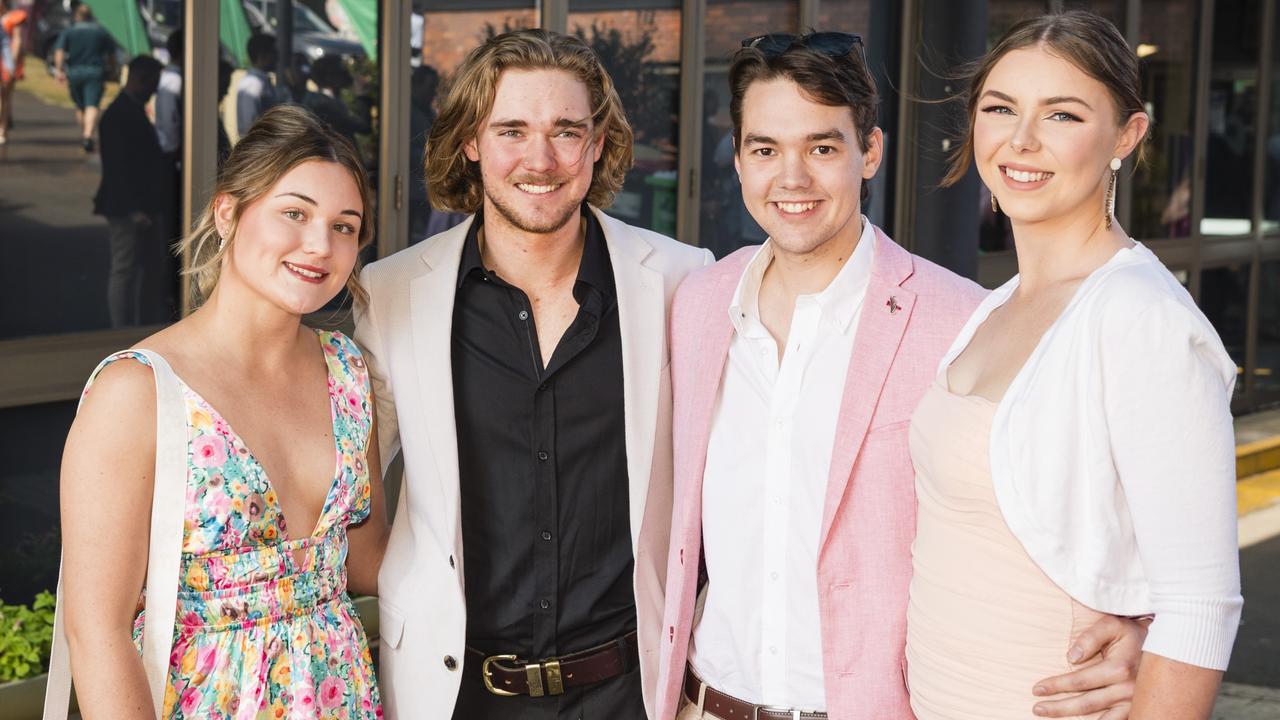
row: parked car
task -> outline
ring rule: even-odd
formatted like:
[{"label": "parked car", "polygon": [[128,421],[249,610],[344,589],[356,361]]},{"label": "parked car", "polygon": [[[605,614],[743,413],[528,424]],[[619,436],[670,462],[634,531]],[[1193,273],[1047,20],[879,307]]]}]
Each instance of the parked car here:
[{"label": "parked car", "polygon": [[[365,52],[360,44],[343,37],[325,20],[308,7],[294,0],[292,4],[293,39],[292,44],[293,53],[302,55],[313,61],[327,55],[335,55],[347,58],[365,58]],[[276,0],[243,0],[247,20],[256,31],[275,36],[278,19]]]}]

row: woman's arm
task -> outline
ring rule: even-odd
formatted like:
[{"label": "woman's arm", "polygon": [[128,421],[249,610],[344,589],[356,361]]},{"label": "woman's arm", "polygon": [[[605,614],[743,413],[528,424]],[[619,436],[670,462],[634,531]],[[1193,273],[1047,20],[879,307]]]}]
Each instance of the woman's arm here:
[{"label": "woman's arm", "polygon": [[[349,554],[347,560],[348,588],[354,594],[376,595],[378,575],[389,535],[389,529],[377,437],[377,419],[375,414],[367,444],[366,466],[368,470],[371,488],[369,516],[360,524],[348,529]],[[370,408],[377,407],[371,398]]]},{"label": "woman's arm", "polygon": [[63,543],[62,594],[57,601],[63,604],[76,694],[85,719],[156,716],[141,659],[132,641],[132,626],[146,574],[155,455],[156,408],[152,371],[137,362],[120,360],[102,371],[81,407],[67,439],[61,469],[61,519]]},{"label": "woman's arm", "polygon": [[1170,659],[1151,653],[1144,653],[1138,672],[1137,685],[1130,717],[1134,720],[1152,719],[1169,720],[1198,720],[1210,717],[1223,673]]},{"label": "woman's arm", "polygon": [[1112,457],[1128,508],[1138,554],[1148,585],[1153,619],[1146,641],[1134,691],[1133,720],[1203,720],[1209,717],[1221,675],[1228,662],[1239,619],[1241,604],[1236,517],[1234,437],[1229,402],[1236,371],[1213,332],[1196,312],[1171,297],[1136,310],[1103,339],[1111,345],[1102,348],[1107,418]]}]

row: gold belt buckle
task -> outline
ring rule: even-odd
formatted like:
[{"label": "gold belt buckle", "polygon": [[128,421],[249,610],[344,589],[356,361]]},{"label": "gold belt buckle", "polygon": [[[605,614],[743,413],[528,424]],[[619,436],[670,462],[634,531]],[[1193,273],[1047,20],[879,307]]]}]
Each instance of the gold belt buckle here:
[{"label": "gold belt buckle", "polygon": [[487,657],[483,660],[481,669],[483,681],[487,690],[493,694],[501,696],[515,696],[519,694],[517,693],[496,687],[493,683],[492,672],[490,667],[494,662],[506,660],[515,661],[518,657],[515,655],[497,655]]}]

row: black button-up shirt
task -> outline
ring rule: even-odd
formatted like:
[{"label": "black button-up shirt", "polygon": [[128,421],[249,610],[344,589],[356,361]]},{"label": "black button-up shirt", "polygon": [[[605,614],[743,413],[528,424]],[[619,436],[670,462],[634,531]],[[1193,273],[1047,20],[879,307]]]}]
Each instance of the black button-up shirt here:
[{"label": "black button-up shirt", "polygon": [[487,654],[516,654],[529,661],[576,652],[625,635],[636,627],[624,425],[622,353],[615,286],[607,247],[597,219],[584,210],[585,244],[573,292],[580,309],[544,369],[529,297],[484,267],[477,236],[483,218],[477,216],[465,241],[459,272],[452,331],[452,362],[459,457],[468,645]]}]

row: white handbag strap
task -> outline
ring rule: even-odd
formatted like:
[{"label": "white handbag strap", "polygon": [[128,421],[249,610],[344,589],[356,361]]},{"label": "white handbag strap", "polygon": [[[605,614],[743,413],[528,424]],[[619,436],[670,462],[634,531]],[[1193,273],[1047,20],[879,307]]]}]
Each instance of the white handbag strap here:
[{"label": "white handbag strap", "polygon": [[[157,718],[162,717],[169,670],[169,662],[176,616],[184,522],[189,438],[185,403],[177,377],[164,359],[152,351],[136,349],[115,354],[103,361],[103,365],[115,358],[133,353],[146,357],[155,377],[157,398],[156,458],[147,572],[142,660]],[[67,720],[71,685],[71,668],[66,636],[60,567],[53,638],[43,720]]]}]

